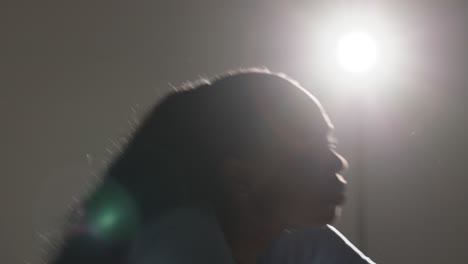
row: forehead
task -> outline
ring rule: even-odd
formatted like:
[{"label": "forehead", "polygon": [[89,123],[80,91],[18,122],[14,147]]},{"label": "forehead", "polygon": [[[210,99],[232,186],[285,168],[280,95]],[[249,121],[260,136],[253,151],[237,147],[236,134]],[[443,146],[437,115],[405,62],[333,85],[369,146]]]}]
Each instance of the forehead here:
[{"label": "forehead", "polygon": [[318,101],[306,97],[304,102],[296,104],[291,108],[283,109],[287,113],[272,113],[268,117],[274,144],[282,148],[304,149],[318,145],[328,144],[333,135],[334,127],[329,118]]},{"label": "forehead", "polygon": [[325,119],[321,119],[319,123],[317,119],[313,119],[308,125],[302,124],[299,126],[278,126],[273,129],[272,130],[269,146],[266,148],[271,152],[266,154],[281,157],[309,157],[311,153],[320,153],[323,151],[328,150],[330,144],[334,141],[332,138],[333,128],[329,126]]},{"label": "forehead", "polygon": [[303,145],[305,146],[310,144],[314,145],[317,144],[328,143],[333,136],[334,127],[328,122],[325,116],[321,116],[321,118],[317,118],[302,120],[293,120],[289,125],[277,127],[278,135],[281,139],[287,139],[287,142],[290,143],[295,142],[294,146],[295,145]]},{"label": "forehead", "polygon": [[288,126],[292,132],[298,132],[307,133],[311,135],[326,135],[332,131],[334,127],[328,115],[319,101],[305,89],[298,87],[296,96],[292,96],[284,99],[284,104],[279,110],[284,113],[277,113],[276,118],[278,118],[278,125]]},{"label": "forehead", "polygon": [[252,89],[252,98],[256,109],[255,112],[259,114],[259,122],[266,122],[266,125],[272,137],[270,143],[274,144],[286,140],[286,143],[293,141],[299,142],[303,141],[308,142],[328,141],[328,136],[333,130],[333,125],[330,120],[319,101],[307,90],[296,83],[290,82],[286,80],[275,80],[260,89]]}]

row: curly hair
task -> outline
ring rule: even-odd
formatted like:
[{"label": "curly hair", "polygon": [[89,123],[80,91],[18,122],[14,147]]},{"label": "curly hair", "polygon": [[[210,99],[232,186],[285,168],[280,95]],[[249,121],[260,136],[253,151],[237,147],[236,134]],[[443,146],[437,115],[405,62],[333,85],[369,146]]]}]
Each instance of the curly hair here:
[{"label": "curly hair", "polygon": [[104,181],[82,205],[83,215],[69,230],[64,245],[52,263],[56,264],[87,263],[125,263],[125,255],[133,235],[147,223],[172,208],[197,203],[209,204],[215,207],[222,204],[225,198],[223,178],[219,176],[218,167],[224,159],[249,155],[255,151],[266,150],[273,142],[269,121],[265,116],[271,115],[276,119],[286,120],[290,118],[284,110],[290,104],[298,104],[288,98],[292,91],[304,90],[294,81],[284,75],[258,69],[248,69],[229,72],[209,80],[203,80],[185,86],[167,95],[147,113],[137,130],[121,155],[116,158],[105,173]]}]

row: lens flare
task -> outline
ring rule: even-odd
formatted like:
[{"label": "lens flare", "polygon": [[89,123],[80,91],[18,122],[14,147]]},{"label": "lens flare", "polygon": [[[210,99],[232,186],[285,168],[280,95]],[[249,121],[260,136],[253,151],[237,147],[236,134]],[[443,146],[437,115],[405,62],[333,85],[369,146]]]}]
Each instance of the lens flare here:
[{"label": "lens flare", "polygon": [[352,32],[343,36],[339,41],[337,47],[337,58],[341,66],[346,70],[350,72],[356,73],[368,71],[375,64],[377,56],[377,46],[373,38],[369,35],[363,32]]},{"label": "lens flare", "polygon": [[139,213],[136,205],[131,196],[126,191],[126,190],[117,184],[108,182],[101,187],[93,198],[89,201],[87,216],[89,227],[92,232],[97,239],[111,243],[120,241],[127,238],[129,236],[136,230],[139,223]]}]

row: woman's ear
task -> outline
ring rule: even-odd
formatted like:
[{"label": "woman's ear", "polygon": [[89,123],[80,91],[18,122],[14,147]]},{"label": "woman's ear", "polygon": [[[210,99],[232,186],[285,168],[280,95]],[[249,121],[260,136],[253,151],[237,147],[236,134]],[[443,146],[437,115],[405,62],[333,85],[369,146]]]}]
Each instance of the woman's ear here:
[{"label": "woman's ear", "polygon": [[239,198],[248,198],[252,190],[253,177],[251,169],[249,165],[245,160],[234,158],[229,158],[223,162],[221,168],[221,172],[226,181],[227,188],[234,197]]}]

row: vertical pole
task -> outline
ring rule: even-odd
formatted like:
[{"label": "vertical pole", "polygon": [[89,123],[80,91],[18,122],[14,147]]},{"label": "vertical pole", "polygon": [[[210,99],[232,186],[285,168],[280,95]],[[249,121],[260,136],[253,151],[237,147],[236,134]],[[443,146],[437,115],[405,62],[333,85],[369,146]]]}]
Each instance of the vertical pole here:
[{"label": "vertical pole", "polygon": [[361,98],[354,98],[357,100],[354,100],[357,114],[355,124],[357,125],[356,134],[357,132],[356,139],[357,143],[356,150],[357,162],[356,179],[358,194],[358,209],[357,213],[358,227],[358,241],[360,249],[363,253],[367,254],[368,249],[367,216],[367,188],[366,153],[366,139],[365,135],[366,131],[366,122],[367,118],[366,111],[366,101]]}]

